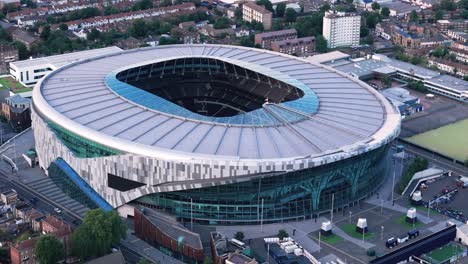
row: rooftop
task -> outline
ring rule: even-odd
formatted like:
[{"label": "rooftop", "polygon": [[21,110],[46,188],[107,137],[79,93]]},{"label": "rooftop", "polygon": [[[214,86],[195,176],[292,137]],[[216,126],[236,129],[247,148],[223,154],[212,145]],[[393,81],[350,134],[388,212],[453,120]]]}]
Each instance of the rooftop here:
[{"label": "rooftop", "polygon": [[203,247],[201,242],[200,235],[191,231],[180,224],[171,217],[165,215],[149,208],[146,207],[140,210],[144,216],[156,226],[166,235],[170,237],[174,240],[180,242],[178,243],[186,244],[195,249],[202,249]]},{"label": "rooftop", "polygon": [[449,75],[444,74],[437,77],[431,78],[433,79],[428,80],[428,82],[433,83],[450,88],[453,88],[460,91],[464,91],[468,92],[468,81]]},{"label": "rooftop", "polygon": [[297,34],[297,33],[296,29],[287,29],[283,30],[275,31],[266,32],[258,34],[255,35],[258,36],[262,38],[265,38],[275,36],[290,34]]},{"label": "rooftop", "polygon": [[78,61],[98,56],[103,55],[109,54],[121,51],[123,50],[115,46],[110,47],[90,50],[81,51],[70,53],[45,57],[19,61],[9,63],[19,68],[36,66],[37,65],[43,65],[48,64],[52,65],[57,68]]},{"label": "rooftop", "polygon": [[[269,51],[235,46],[213,45],[174,45],[161,47],[130,50],[69,65],[48,75],[33,92],[35,107],[49,120],[76,134],[123,152],[153,156],[164,155],[168,158],[208,158],[217,160],[248,159],[257,162],[281,158],[312,158],[332,160],[337,157],[352,155],[365,146],[377,146],[396,134],[401,117],[382,95],[362,82],[336,71],[299,58]],[[155,95],[116,79],[116,74],[125,70],[177,59],[180,63],[198,57],[214,59],[254,71],[292,86],[304,92],[304,96],[292,101],[263,104],[258,109],[229,117],[214,117],[197,114]],[[90,74],[92,78],[84,78]]]},{"label": "rooftop", "polygon": [[108,263],[117,264],[125,264],[126,262],[124,257],[121,252],[122,251],[118,251],[106,255],[96,259],[86,262],[86,264],[110,264]]},{"label": "rooftop", "polygon": [[312,56],[311,56],[307,58],[308,61],[317,63],[324,64],[338,60],[341,60],[350,58],[350,55],[347,54],[339,51],[331,51],[333,52],[329,52]]},{"label": "rooftop", "polygon": [[263,6],[258,5],[252,2],[246,2],[248,3],[244,3],[243,5],[248,7],[260,13],[265,14],[272,13]]}]

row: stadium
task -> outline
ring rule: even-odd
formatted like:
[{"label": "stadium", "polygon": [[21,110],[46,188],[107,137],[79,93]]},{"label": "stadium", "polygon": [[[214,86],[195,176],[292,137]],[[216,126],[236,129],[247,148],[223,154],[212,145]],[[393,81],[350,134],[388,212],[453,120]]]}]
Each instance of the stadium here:
[{"label": "stadium", "polygon": [[191,219],[203,223],[219,224],[272,222],[307,218],[330,209],[333,195],[335,208],[349,206],[375,192],[384,180],[389,144],[400,132],[400,115],[394,107],[372,88],[360,81],[328,67],[314,64],[304,59],[269,51],[242,47],[206,44],[202,45],[176,45],[123,51],[73,63],[54,71],[37,84],[33,92],[33,128],[40,167],[71,194],[80,188],[87,196],[79,198],[102,207],[116,208],[131,202],[153,207],[183,219]]}]

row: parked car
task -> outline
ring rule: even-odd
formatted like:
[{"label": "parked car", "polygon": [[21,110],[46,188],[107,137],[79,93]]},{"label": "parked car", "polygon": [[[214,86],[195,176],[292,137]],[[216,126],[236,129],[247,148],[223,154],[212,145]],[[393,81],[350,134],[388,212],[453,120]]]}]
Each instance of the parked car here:
[{"label": "parked car", "polygon": [[404,243],[408,241],[409,240],[409,236],[405,234],[405,235],[402,236],[397,239],[398,244]]},{"label": "parked car", "polygon": [[408,235],[410,239],[412,239],[418,237],[420,233],[419,230],[415,229],[408,231]]},{"label": "parked car", "polygon": [[62,212],[59,208],[55,207],[57,208],[54,208],[54,211],[59,214]]},{"label": "parked car", "polygon": [[397,246],[398,244],[397,240],[393,237],[389,239],[386,242],[386,247],[388,248],[392,248]]}]

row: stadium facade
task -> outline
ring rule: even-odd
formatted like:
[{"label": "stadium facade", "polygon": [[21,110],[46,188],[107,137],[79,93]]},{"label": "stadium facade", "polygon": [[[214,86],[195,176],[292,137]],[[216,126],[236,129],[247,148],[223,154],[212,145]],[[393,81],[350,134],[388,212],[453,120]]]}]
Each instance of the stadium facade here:
[{"label": "stadium facade", "polygon": [[62,188],[69,182],[83,182],[80,186],[93,194],[90,198],[98,204],[106,203],[115,208],[132,201],[164,210],[178,217],[212,223],[245,223],[270,222],[307,217],[330,209],[333,194],[335,207],[346,206],[373,193],[384,180],[389,142],[399,134],[401,116],[378,92],[362,82],[328,67],[311,63],[299,58],[264,50],[222,45],[176,45],[119,52],[77,62],[56,70],[38,83],[33,92],[33,128],[40,167],[52,177],[63,179]]}]

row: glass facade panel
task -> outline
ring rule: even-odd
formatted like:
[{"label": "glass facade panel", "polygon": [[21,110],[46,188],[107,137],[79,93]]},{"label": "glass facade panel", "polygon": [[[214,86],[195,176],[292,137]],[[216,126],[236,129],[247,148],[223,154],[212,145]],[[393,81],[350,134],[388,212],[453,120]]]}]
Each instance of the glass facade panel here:
[{"label": "glass facade panel", "polygon": [[87,158],[107,156],[118,155],[121,153],[116,150],[101,145],[77,135],[68,131],[54,123],[50,122],[46,122],[52,130],[62,142],[65,145],[79,158]]},{"label": "glass facade panel", "polygon": [[269,222],[310,217],[314,214],[330,210],[331,206],[332,195],[334,194],[334,208],[342,207],[365,197],[375,191],[384,180],[386,173],[388,147],[385,146],[361,155],[318,167],[294,172],[286,173],[282,175],[266,177],[244,182],[182,191],[150,194],[139,199],[139,203],[156,207],[183,218],[190,219],[192,214],[196,221],[215,223],[247,223],[260,222],[263,217],[263,222]]}]

